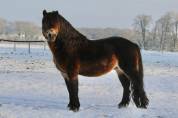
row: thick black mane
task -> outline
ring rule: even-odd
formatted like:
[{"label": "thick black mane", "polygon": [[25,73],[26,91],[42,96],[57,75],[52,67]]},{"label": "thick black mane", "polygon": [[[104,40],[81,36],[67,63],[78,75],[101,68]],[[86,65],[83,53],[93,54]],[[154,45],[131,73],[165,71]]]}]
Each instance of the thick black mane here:
[{"label": "thick black mane", "polygon": [[69,46],[69,45],[72,46],[78,47],[86,44],[88,41],[87,37],[82,34],[73,27],[63,16],[59,15],[58,16],[60,27],[60,31],[57,38],[61,39],[65,44]]}]

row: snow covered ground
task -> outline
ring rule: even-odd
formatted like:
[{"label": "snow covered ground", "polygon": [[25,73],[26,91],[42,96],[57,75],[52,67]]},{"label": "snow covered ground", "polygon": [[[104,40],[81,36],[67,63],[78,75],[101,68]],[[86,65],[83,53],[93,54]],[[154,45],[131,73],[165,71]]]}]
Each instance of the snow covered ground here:
[{"label": "snow covered ground", "polygon": [[120,83],[115,72],[113,71],[103,76],[90,78],[81,76],[79,78],[80,87],[79,88],[79,94],[81,105],[80,111],[75,113],[67,109],[68,99],[68,93],[64,81],[59,73],[54,66],[52,62],[51,54],[49,50],[44,51],[43,48],[34,48],[31,54],[28,54],[28,49],[24,48],[25,47],[18,48],[16,52],[13,52],[13,50],[10,46],[6,48],[0,45],[0,114],[0,118],[70,118],[79,118],[77,117],[85,118],[178,118],[178,53],[174,53],[166,52],[162,53],[151,51],[142,51],[145,74],[144,80],[145,84],[145,89],[150,100],[150,104],[148,109],[140,109],[136,108],[133,102],[126,108],[118,109],[117,105],[120,101],[122,97],[122,88]]}]

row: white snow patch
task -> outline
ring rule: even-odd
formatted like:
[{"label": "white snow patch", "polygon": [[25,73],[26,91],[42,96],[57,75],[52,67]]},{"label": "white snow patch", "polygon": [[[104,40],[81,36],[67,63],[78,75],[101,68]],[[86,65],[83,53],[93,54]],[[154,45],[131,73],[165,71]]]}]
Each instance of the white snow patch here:
[{"label": "white snow patch", "polygon": [[147,93],[150,100],[150,104],[148,109],[137,109],[132,101],[128,107],[129,108],[118,109],[117,104],[121,101],[122,95],[122,87],[119,81],[115,72],[113,71],[103,76],[99,77],[94,77],[90,78],[82,76],[79,77],[79,83],[80,85],[79,90],[79,94],[81,105],[80,111],[76,113],[69,111],[66,107],[68,103],[68,93],[63,79],[60,74],[55,67],[52,61],[51,54],[49,50],[43,50],[43,48],[33,48],[31,54],[28,54],[27,49],[23,46],[15,52],[13,52],[13,47],[0,47],[0,118],[64,118],[62,117],[71,118],[79,118],[77,117],[86,118],[97,118],[95,117],[104,118],[173,118],[177,118],[178,114],[178,53],[174,53],[166,52],[163,53],[151,51],[142,51],[144,67],[145,72],[144,75],[145,89]]}]

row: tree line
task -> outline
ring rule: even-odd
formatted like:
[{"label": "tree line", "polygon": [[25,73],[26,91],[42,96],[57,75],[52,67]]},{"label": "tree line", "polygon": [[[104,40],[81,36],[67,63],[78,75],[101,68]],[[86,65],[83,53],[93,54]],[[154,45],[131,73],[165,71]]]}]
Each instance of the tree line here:
[{"label": "tree line", "polygon": [[[124,37],[138,44],[142,49],[149,50],[157,50],[164,51],[162,50],[170,51],[174,51],[178,50],[178,13],[176,12],[167,12],[159,18],[155,20],[153,20],[151,15],[147,15],[143,14],[136,16],[132,24],[132,28],[123,29],[115,28],[79,28],[77,29],[88,37],[88,38],[93,39],[98,39],[113,36],[119,36]],[[2,35],[18,34],[20,38],[20,34],[24,34],[26,38],[24,39],[27,40],[34,40],[34,36],[41,36],[42,38],[41,30],[40,26],[37,26],[36,24],[29,22],[23,21],[9,22],[4,19],[0,18],[0,35],[4,34]]]},{"label": "tree line", "polygon": [[154,22],[153,21],[151,16],[147,15],[138,15],[134,20],[134,28],[136,36],[138,40],[138,44],[144,49],[154,49],[162,51],[164,50],[171,51],[177,50],[178,46],[178,13],[176,12],[168,12],[162,16]]},{"label": "tree line", "polygon": [[35,38],[41,35],[41,28],[37,25],[31,22],[23,21],[8,22],[8,21],[2,18],[0,18],[0,38],[4,38],[4,37],[8,38],[12,38],[13,41],[16,37],[17,40],[21,39],[26,40],[32,40],[37,39]]}]

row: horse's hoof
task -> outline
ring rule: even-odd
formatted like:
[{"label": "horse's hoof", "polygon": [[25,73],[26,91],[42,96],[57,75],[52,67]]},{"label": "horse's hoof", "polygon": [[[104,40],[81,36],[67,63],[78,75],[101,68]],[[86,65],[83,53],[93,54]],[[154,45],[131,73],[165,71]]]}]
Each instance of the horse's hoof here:
[{"label": "horse's hoof", "polygon": [[146,96],[143,100],[142,98],[141,101],[136,100],[134,101],[136,105],[137,108],[140,108],[147,109],[147,107],[149,103],[148,97],[147,99]]},{"label": "horse's hoof", "polygon": [[72,106],[74,107],[69,107],[69,111],[70,110],[74,112],[78,112],[79,111],[79,107],[76,107]]},{"label": "horse's hoof", "polygon": [[123,108],[128,106],[130,104],[127,102],[122,102],[118,104],[118,108]]},{"label": "horse's hoof", "polygon": [[68,104],[69,111],[70,110],[74,112],[80,111],[79,110],[79,106],[75,106],[75,105]]},{"label": "horse's hoof", "polygon": [[139,104],[141,105],[136,105],[137,108],[147,109],[147,105],[145,104]]}]

